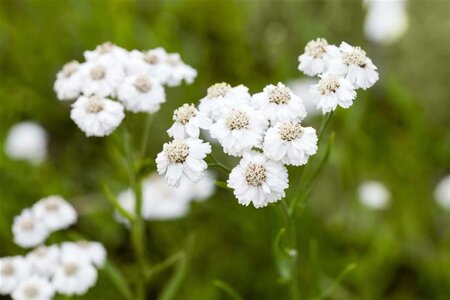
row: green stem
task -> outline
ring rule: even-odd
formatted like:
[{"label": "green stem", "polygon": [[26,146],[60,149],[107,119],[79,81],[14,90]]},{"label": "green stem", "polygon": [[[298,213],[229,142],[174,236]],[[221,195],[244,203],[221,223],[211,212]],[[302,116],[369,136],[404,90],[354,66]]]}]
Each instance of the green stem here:
[{"label": "green stem", "polygon": [[153,122],[153,114],[148,114],[147,118],[146,119],[145,126],[143,132],[142,138],[141,153],[140,152],[142,159],[145,155],[147,150],[148,145],[148,141],[150,132],[151,126]]},{"label": "green stem", "polygon": [[229,173],[231,172],[231,169],[222,163],[217,160],[214,156],[210,155],[209,156],[213,162],[214,163],[209,163],[208,166],[213,167],[215,167],[220,168]]}]

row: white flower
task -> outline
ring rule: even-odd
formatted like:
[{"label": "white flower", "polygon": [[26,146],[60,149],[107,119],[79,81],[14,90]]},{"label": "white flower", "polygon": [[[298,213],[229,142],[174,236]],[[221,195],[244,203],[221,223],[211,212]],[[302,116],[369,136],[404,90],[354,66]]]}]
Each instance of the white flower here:
[{"label": "white flower", "polygon": [[250,104],[251,96],[248,91],[248,88],[242,85],[234,87],[224,82],[220,83],[217,83],[209,87],[207,91],[207,95],[200,100],[199,111],[214,121],[218,120],[220,118],[227,112],[233,108],[241,106]]},{"label": "white flower", "polygon": [[211,125],[211,120],[197,110],[197,108],[192,104],[184,104],[175,110],[173,114],[173,119],[174,123],[167,131],[170,137],[172,137],[175,139],[198,138],[200,134],[200,128],[204,129],[208,129]]},{"label": "white flower", "polygon": [[118,89],[118,98],[123,104],[127,110],[134,112],[145,112],[152,113],[157,111],[160,109],[160,105],[166,101],[164,89],[157,80],[145,74],[137,74],[126,77],[125,79]]},{"label": "white flower", "polygon": [[313,40],[307,43],[304,50],[305,50],[304,54],[299,56],[299,63],[298,69],[304,73],[309,76],[314,76],[320,74],[325,73],[327,69],[329,61],[329,56],[327,52],[328,43],[325,39],[321,38],[317,38],[316,40]]},{"label": "white flower", "polygon": [[34,214],[36,218],[46,226],[50,231],[54,231],[66,228],[75,223],[77,219],[77,214],[75,210],[65,199],[60,196],[50,196],[40,200],[34,205],[32,209]]},{"label": "white flower", "polygon": [[312,95],[310,90],[312,85],[318,84],[318,81],[315,77],[314,79],[310,78],[302,78],[300,79],[294,80],[288,83],[288,87],[292,90],[293,93],[302,99],[304,105],[307,113],[307,118],[309,118],[320,113],[320,110],[317,109],[316,104],[317,98]]},{"label": "white flower", "polygon": [[19,256],[12,257],[4,257],[0,258],[0,295],[6,295],[12,293],[14,290],[22,280],[29,276],[30,272],[30,268],[27,261],[23,257]]},{"label": "white flower", "polygon": [[17,300],[49,300],[53,298],[55,291],[53,287],[50,283],[48,279],[40,276],[33,275],[27,278],[19,284],[12,294],[12,299]]},{"label": "white flower", "polygon": [[5,152],[10,158],[20,160],[26,160],[34,164],[37,164],[43,161],[47,155],[48,135],[44,128],[35,122],[27,121],[15,124],[9,131],[5,144]]},{"label": "white flower", "polygon": [[276,161],[280,161],[285,164],[297,166],[307,164],[309,156],[314,155],[317,151],[317,139],[316,130],[311,127],[302,127],[300,123],[296,122],[287,122],[283,123],[279,122],[275,126],[268,129],[265,136],[263,146],[264,154],[269,158]]},{"label": "white flower", "polygon": [[103,267],[106,259],[106,251],[104,247],[101,243],[97,242],[85,241],[79,241],[77,242],[64,242],[61,246],[61,252],[63,256],[67,255],[77,257],[81,257],[87,260],[97,267]]},{"label": "white flower", "polygon": [[166,82],[172,69],[166,64],[167,56],[167,52],[163,48],[159,47],[160,48],[151,49],[143,52],[136,50],[131,50],[126,66],[126,73],[129,75],[142,74],[146,74],[154,78],[162,84]]},{"label": "white flower", "polygon": [[442,179],[438,184],[435,189],[434,193],[436,201],[440,204],[443,208],[450,209],[450,175],[448,175]]},{"label": "white flower", "polygon": [[56,92],[58,100],[72,100],[77,98],[81,92],[81,88],[80,63],[76,61],[71,61],[63,66],[62,70],[58,72],[56,76],[57,78],[54,84],[54,91]]},{"label": "white flower", "polygon": [[207,167],[207,163],[203,160],[211,151],[211,147],[209,143],[206,143],[199,139],[190,138],[185,140],[176,140],[164,144],[163,149],[164,150],[157,155],[156,161],[158,173],[161,175],[165,174],[165,179],[170,186],[178,187],[182,178],[185,177],[193,182],[199,181]]},{"label": "white flower", "polygon": [[75,295],[82,295],[86,293],[88,289],[95,285],[97,278],[97,271],[93,265],[86,258],[72,255],[62,255],[60,263],[56,268],[54,275],[52,279],[52,283],[56,291],[59,293],[70,296]]},{"label": "white flower", "polygon": [[288,173],[286,168],[282,163],[273,161],[264,156],[263,154],[255,152],[246,152],[240,162],[232,171],[227,182],[229,187],[234,189],[234,194],[240,204],[247,206],[251,203],[257,208],[265,207],[269,204],[280,200],[285,196],[285,189],[289,186],[288,181]]},{"label": "white flower", "polygon": [[72,119],[82,131],[86,133],[86,136],[93,136],[102,137],[111,134],[121,123],[125,116],[123,106],[118,102],[97,96],[85,97],[87,96],[82,96],[72,105],[71,116]]},{"label": "white flower", "polygon": [[53,274],[59,261],[60,250],[56,245],[52,245],[50,246],[40,246],[36,248],[32,251],[27,254],[26,258],[33,272],[34,273],[43,276],[47,277],[51,277]]},{"label": "white flower", "polygon": [[266,118],[261,114],[249,106],[241,106],[241,107],[233,109],[227,113],[214,124],[211,126],[210,131],[211,137],[216,138],[222,147],[224,152],[233,156],[241,156],[243,152],[250,150],[254,147],[260,147],[266,129],[268,125]]},{"label": "white flower", "polygon": [[372,63],[371,59],[366,56],[366,52],[359,47],[353,47],[343,41],[339,48],[332,46],[328,46],[328,51],[331,57],[330,64],[328,71],[330,73],[339,75],[345,77],[356,88],[366,89],[374,85],[376,81],[378,81],[379,77],[376,66]]},{"label": "white flower", "polygon": [[337,108],[338,105],[344,108],[349,108],[353,104],[353,100],[356,96],[356,93],[352,84],[346,79],[337,75],[333,74],[325,74],[320,76],[320,81],[315,85],[311,86],[311,94],[317,99],[316,104],[318,109],[322,109],[323,114],[333,111]]},{"label": "white flower", "polygon": [[118,87],[124,78],[124,68],[118,63],[104,58],[100,58],[92,62],[87,62],[82,65],[80,71],[82,80],[81,91],[86,95],[94,95],[107,97],[108,96],[115,97]]},{"label": "white flower", "polygon": [[186,180],[182,182],[179,188],[185,193],[189,193],[191,199],[198,201],[203,201],[210,197],[215,192],[216,188],[215,183],[216,179],[214,175],[210,172],[206,170],[205,174],[198,182],[194,183]]},{"label": "white flower", "polygon": [[260,110],[263,115],[273,123],[289,121],[300,121],[306,117],[306,111],[302,100],[281,82],[276,85],[269,85],[264,88],[263,92],[254,94],[252,98],[252,104],[255,109]]},{"label": "white flower", "polygon": [[35,217],[30,209],[24,209],[22,213],[14,218],[12,229],[14,238],[14,242],[18,245],[24,248],[28,248],[36,246],[41,244],[45,241],[49,234],[48,230],[42,222]]},{"label": "white flower", "polygon": [[386,208],[389,204],[390,198],[391,196],[389,190],[380,182],[371,180],[361,183],[358,189],[359,198],[362,203],[369,208],[374,209],[382,209]]},{"label": "white flower", "polygon": [[166,63],[169,67],[169,71],[167,79],[163,83],[169,86],[176,86],[180,85],[183,80],[187,83],[191,84],[197,76],[197,71],[193,68],[182,61],[178,53],[167,54]]},{"label": "white flower", "polygon": [[128,51],[110,42],[105,42],[105,43],[98,45],[95,50],[88,50],[84,52],[84,56],[87,62],[95,62],[101,60],[111,63],[115,64],[119,63],[124,64],[128,61],[129,54]]}]

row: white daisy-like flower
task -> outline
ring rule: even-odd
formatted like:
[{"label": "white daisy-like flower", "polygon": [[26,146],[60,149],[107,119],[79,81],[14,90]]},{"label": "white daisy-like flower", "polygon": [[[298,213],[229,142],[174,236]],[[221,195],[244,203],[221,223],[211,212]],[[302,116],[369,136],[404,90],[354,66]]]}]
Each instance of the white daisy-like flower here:
[{"label": "white daisy-like flower", "polygon": [[126,73],[129,75],[142,74],[146,74],[154,78],[163,85],[167,80],[171,71],[170,66],[166,64],[167,56],[167,52],[163,48],[159,47],[159,48],[152,49],[145,51],[132,50],[130,53],[129,58],[126,65]]},{"label": "white daisy-like flower", "polygon": [[47,278],[35,275],[33,275],[23,280],[13,292],[12,295],[12,299],[17,300],[49,300],[53,298],[55,291],[53,287]]},{"label": "white daisy-like flower", "polygon": [[306,77],[308,78],[303,78],[294,80],[288,83],[288,87],[292,90],[295,95],[299,96],[302,100],[306,110],[307,116],[306,118],[309,118],[313,116],[321,113],[321,111],[317,109],[316,104],[317,98],[312,95],[310,90],[311,86],[318,83],[318,78],[312,78]]},{"label": "white daisy-like flower", "polygon": [[102,137],[111,134],[120,124],[125,117],[124,108],[120,103],[94,95],[95,96],[80,96],[76,102],[72,105],[71,118],[83,132],[85,132],[87,137],[92,136]]},{"label": "white daisy-like flower", "polygon": [[450,209],[450,175],[448,175],[442,179],[438,184],[435,189],[434,194],[436,200],[438,204],[440,204],[443,208]]},{"label": "white daisy-like flower", "polygon": [[98,45],[95,50],[88,50],[84,52],[84,56],[87,62],[95,62],[101,60],[111,63],[115,64],[119,63],[124,64],[128,61],[129,55],[128,51],[110,42],[105,42],[105,43]]},{"label": "white daisy-like flower", "polygon": [[21,214],[15,217],[13,223],[12,230],[14,238],[14,242],[18,245],[24,248],[30,248],[41,244],[45,241],[49,234],[49,232],[45,225],[39,220],[35,216],[30,209],[26,209],[21,212]]},{"label": "white daisy-like flower", "polygon": [[145,74],[137,74],[126,77],[122,84],[118,87],[118,98],[123,104],[127,110],[134,112],[145,112],[152,113],[157,111],[160,109],[160,105],[165,102],[165,91],[161,84],[155,79]]},{"label": "white daisy-like flower", "polygon": [[363,182],[359,185],[358,190],[359,199],[363,205],[369,208],[378,210],[385,209],[389,204],[391,195],[389,191],[383,183],[376,181],[372,180],[368,180]]},{"label": "white daisy-like flower", "polygon": [[95,285],[97,278],[97,271],[93,265],[85,257],[69,255],[62,255],[61,258],[60,264],[56,267],[54,275],[52,279],[52,283],[56,291],[59,293],[70,296],[77,295],[82,295],[86,293],[88,289]]},{"label": "white daisy-like flower", "polygon": [[298,69],[304,73],[309,76],[315,76],[319,74],[325,73],[328,67],[329,61],[329,56],[327,52],[328,42],[323,38],[318,38],[315,40],[313,40],[307,43],[304,50],[305,52],[299,56],[299,64]]},{"label": "white daisy-like flower", "polygon": [[52,276],[59,262],[60,252],[59,248],[55,245],[47,246],[43,246],[43,245],[36,248],[32,251],[27,254],[26,258],[29,263],[33,273],[41,275],[41,276],[50,277]]},{"label": "white daisy-like flower", "polygon": [[170,186],[178,187],[182,178],[185,177],[193,182],[197,182],[202,176],[207,167],[207,163],[203,159],[211,152],[211,148],[210,144],[199,139],[190,138],[185,140],[176,140],[164,144],[163,151],[158,154],[156,159],[157,169],[160,175],[164,174],[167,182]]},{"label": "white daisy-like flower", "polygon": [[56,92],[58,100],[72,100],[76,99],[79,95],[81,91],[81,84],[80,67],[81,67],[80,63],[74,60],[64,65],[62,69],[58,72],[56,76],[56,80],[54,84],[54,91]]},{"label": "white daisy-like flower", "polygon": [[177,53],[172,53],[167,55],[166,61],[166,65],[169,66],[169,71],[168,76],[164,82],[164,84],[172,87],[181,85],[182,80],[189,84],[191,84],[197,76],[197,71],[193,68],[182,61],[180,55]]},{"label": "white daisy-like flower", "polygon": [[65,256],[67,255],[76,257],[78,256],[82,257],[86,259],[97,267],[103,267],[106,259],[106,250],[102,244],[98,242],[86,241],[79,241],[77,242],[64,242],[61,246],[61,255]]},{"label": "white daisy-like flower", "polygon": [[232,109],[232,108],[250,104],[251,96],[248,90],[248,88],[243,85],[232,87],[227,83],[223,82],[221,83],[217,83],[209,87],[207,91],[207,95],[200,100],[199,111],[214,121],[218,120],[220,118],[227,112]]},{"label": "white daisy-like flower", "polygon": [[22,280],[29,276],[30,272],[30,268],[28,262],[23,257],[19,256],[15,256],[11,257],[4,257],[0,258],[0,295],[7,295],[12,293],[16,288]]},{"label": "white daisy-like flower", "polygon": [[246,152],[240,162],[231,172],[227,182],[228,186],[234,190],[234,194],[240,204],[247,206],[251,203],[257,208],[265,207],[270,203],[276,202],[285,197],[285,189],[289,186],[288,181],[288,173],[286,168],[282,163],[271,160],[261,153],[253,152]]},{"label": "white daisy-like flower", "polygon": [[48,135],[45,129],[40,125],[31,121],[26,121],[15,124],[9,131],[5,144],[5,153],[11,158],[17,160],[25,160],[35,164],[39,164],[45,159],[47,155]]},{"label": "white daisy-like flower", "polygon": [[80,72],[82,78],[81,89],[84,95],[96,95],[105,97],[109,96],[113,97],[116,96],[117,88],[123,80],[125,75],[123,67],[119,63],[103,58],[99,58],[99,59],[91,62],[87,62],[82,65]]},{"label": "white daisy-like flower", "polygon": [[200,129],[208,129],[211,125],[211,120],[208,118],[197,109],[194,104],[189,104],[185,103],[174,111],[173,115],[173,119],[174,123],[167,131],[169,136],[175,139],[198,138],[200,134]]},{"label": "white daisy-like flower", "polygon": [[255,147],[260,147],[266,129],[268,125],[267,119],[261,114],[249,106],[243,106],[231,110],[210,127],[210,131],[211,137],[216,138],[222,147],[224,152],[233,156],[241,156],[243,152],[250,150]]},{"label": "white daisy-like flower", "polygon": [[328,46],[328,52],[331,56],[330,65],[328,71],[330,73],[339,75],[344,77],[356,88],[366,89],[374,85],[379,78],[377,68],[373,63],[370,58],[367,57],[366,52],[359,47],[354,47],[344,42],[342,42],[339,48],[332,46]]},{"label": "white daisy-like flower", "polygon": [[302,127],[300,123],[296,122],[288,122],[282,123],[280,122],[267,130],[264,140],[263,146],[264,154],[269,158],[276,161],[280,161],[285,164],[297,166],[307,164],[309,156],[313,155],[318,151],[317,142],[318,140],[315,129],[311,127]]},{"label": "white daisy-like flower", "polygon": [[66,228],[75,223],[77,219],[77,214],[75,210],[65,199],[60,196],[50,196],[40,200],[35,204],[33,205],[32,210],[36,218],[46,226],[50,231],[54,231]]},{"label": "white daisy-like flower", "polygon": [[316,84],[311,87],[311,94],[317,99],[316,104],[317,108],[322,110],[323,114],[333,111],[337,108],[338,105],[344,108],[349,108],[353,104],[353,100],[356,96],[356,92],[353,85],[349,81],[343,77],[339,76],[335,74],[324,74],[320,76],[320,81]]},{"label": "white daisy-like flower", "polygon": [[254,94],[252,98],[252,106],[259,111],[274,124],[278,122],[295,121],[302,121],[306,116],[306,111],[302,100],[287,87],[282,83],[280,82],[276,85],[269,85],[264,88],[263,92]]}]

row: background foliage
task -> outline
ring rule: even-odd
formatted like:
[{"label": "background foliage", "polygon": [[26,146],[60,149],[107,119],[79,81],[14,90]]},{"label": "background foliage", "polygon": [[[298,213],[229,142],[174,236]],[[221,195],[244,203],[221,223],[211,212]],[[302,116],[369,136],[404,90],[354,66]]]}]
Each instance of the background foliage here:
[{"label": "background foliage", "polygon": [[[450,172],[450,65],[450,10],[448,1],[409,1],[410,28],[407,35],[392,47],[377,47],[364,41],[362,30],[365,9],[359,1],[87,1],[2,1],[0,5],[0,144],[4,141],[8,128],[17,121],[32,119],[40,123],[50,132],[50,159],[39,168],[10,160],[0,152],[0,257],[24,252],[12,243],[11,224],[13,216],[38,199],[49,194],[61,194],[73,202],[81,216],[75,228],[90,239],[102,241],[109,250],[109,256],[130,277],[134,271],[129,266],[132,259],[127,230],[113,221],[112,210],[100,192],[99,183],[112,181],[115,191],[127,187],[126,175],[114,152],[112,139],[87,139],[69,118],[69,104],[57,101],[52,89],[55,74],[64,63],[73,59],[82,59],[82,52],[108,40],[128,49],[146,49],[161,46],[172,52],[180,52],[184,60],[199,71],[195,84],[167,90],[168,100],[156,116],[148,156],[153,159],[167,137],[164,131],[170,126],[172,109],[186,102],[197,102],[212,83],[226,81],[232,84],[245,84],[255,93],[267,84],[299,78],[297,59],[307,41],[322,36],[337,44],[343,40],[366,49],[380,69],[380,82],[369,92],[360,92],[356,104],[349,110],[338,109],[329,129],[336,132],[335,146],[329,162],[298,222],[302,287],[303,297],[314,297],[327,288],[346,266],[354,262],[357,266],[329,298],[334,299],[450,299],[450,217],[433,200],[433,189],[439,179]],[[281,225],[277,210],[273,207],[257,210],[240,206],[229,192],[221,190],[208,202],[192,204],[190,215],[181,220],[149,223],[149,259],[155,263],[186,247],[189,239],[193,239],[186,276],[176,299],[226,299],[226,295],[212,284],[214,279],[224,280],[248,299],[283,299],[287,297],[286,287],[278,282],[273,258],[271,241]],[[379,179],[392,191],[392,205],[384,212],[372,212],[358,203],[355,190],[363,179]],[[98,285],[81,299],[116,299],[119,295],[102,273]],[[169,270],[153,280],[149,287],[151,297],[156,298],[173,271]],[[136,134],[137,144],[144,116],[127,114],[127,124]],[[291,168],[290,183],[295,186],[302,168]],[[310,118],[307,123],[317,128],[321,120]]]}]

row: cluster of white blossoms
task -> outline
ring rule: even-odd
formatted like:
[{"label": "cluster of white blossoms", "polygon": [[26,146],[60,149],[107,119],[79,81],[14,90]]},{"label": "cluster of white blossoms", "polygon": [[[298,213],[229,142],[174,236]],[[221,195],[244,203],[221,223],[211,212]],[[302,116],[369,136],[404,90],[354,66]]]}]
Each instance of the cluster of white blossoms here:
[{"label": "cluster of white blossoms", "polygon": [[349,108],[356,97],[356,89],[366,89],[375,84],[379,77],[376,66],[372,62],[364,50],[359,47],[355,47],[343,42],[339,46],[331,45],[323,38],[318,38],[307,43],[304,53],[299,56],[299,65],[298,69],[309,76],[317,76],[320,78],[317,84],[311,86],[311,93],[315,99],[316,107],[322,110],[323,114],[333,111],[339,106],[343,108]]},{"label": "cluster of white blossoms", "polygon": [[71,117],[80,129],[88,136],[102,137],[110,134],[119,126],[125,116],[125,111],[153,113],[159,110],[160,106],[165,100],[165,91],[163,86],[178,86],[184,81],[191,84],[197,75],[196,70],[184,63],[178,53],[167,53],[162,47],[145,51],[132,50],[128,51],[109,42],[100,45],[94,50],[84,52],[85,62],[80,63],[76,61],[68,62],[57,74],[54,89],[59,100],[75,100],[72,106]]},{"label": "cluster of white blossoms", "polygon": [[382,210],[388,207],[390,203],[391,198],[391,194],[387,187],[381,182],[373,180],[368,180],[361,183],[358,188],[358,197],[361,203],[368,208],[376,210]]},{"label": "cluster of white blossoms", "polygon": [[17,300],[43,300],[52,299],[56,292],[68,296],[85,294],[97,281],[97,268],[103,267],[106,257],[106,251],[102,244],[95,242],[82,241],[72,242],[64,242],[58,245],[43,245],[50,232],[66,228],[76,222],[77,216],[76,212],[72,206],[59,196],[51,196],[38,201],[33,207],[24,210],[21,214],[14,219],[13,228],[14,239],[15,243],[24,248],[36,247],[24,256],[0,257],[0,295],[8,295]]}]

